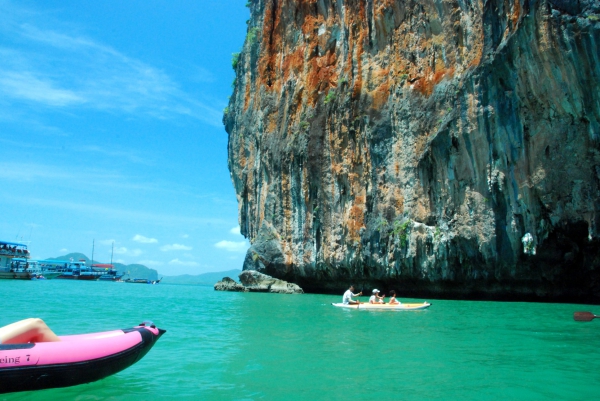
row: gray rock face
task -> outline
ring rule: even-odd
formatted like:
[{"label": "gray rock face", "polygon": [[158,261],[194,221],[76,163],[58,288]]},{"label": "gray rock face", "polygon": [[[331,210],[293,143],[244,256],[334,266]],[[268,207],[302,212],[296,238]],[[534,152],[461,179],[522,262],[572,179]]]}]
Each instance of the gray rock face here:
[{"label": "gray rock face", "polygon": [[519,299],[600,302],[600,21],[600,0],[517,0],[495,1],[473,0],[300,1],[252,0],[248,34],[241,53],[234,63],[237,81],[223,120],[229,136],[229,166],[238,198],[241,232],[252,241],[243,267],[297,283],[309,292],[341,292],[351,283],[367,287],[402,289],[402,296]]},{"label": "gray rock face", "polygon": [[239,274],[240,280],[247,290],[253,292],[268,292],[275,293],[298,294],[302,294],[303,290],[298,285],[278,279],[272,277],[253,270],[246,270]]},{"label": "gray rock face", "polygon": [[217,282],[214,286],[215,291],[224,291],[241,292],[245,292],[249,291],[243,285],[228,277],[224,277],[221,281]]},{"label": "gray rock face", "polygon": [[258,272],[253,270],[242,271],[239,276],[241,284],[228,277],[223,278],[223,280],[214,284],[214,289],[218,291],[251,292],[265,292],[291,294],[302,294],[303,290],[298,285],[281,280]]}]

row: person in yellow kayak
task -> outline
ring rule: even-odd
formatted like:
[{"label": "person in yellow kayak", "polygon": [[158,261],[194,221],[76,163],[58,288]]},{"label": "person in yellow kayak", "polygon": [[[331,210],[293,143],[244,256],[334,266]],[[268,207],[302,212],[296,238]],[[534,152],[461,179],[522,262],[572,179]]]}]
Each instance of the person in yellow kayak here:
[{"label": "person in yellow kayak", "polygon": [[354,285],[350,285],[349,289],[343,294],[343,304],[347,304],[354,305],[360,304],[360,301],[352,299],[353,295],[355,297],[362,295],[362,291],[356,294],[353,293],[354,289]]},{"label": "person in yellow kayak", "polygon": [[402,304],[396,298],[396,292],[393,290],[391,290],[390,293],[391,298],[390,296],[389,304]]},{"label": "person in yellow kayak", "polygon": [[385,294],[383,296],[379,296],[380,291],[377,289],[373,289],[372,294],[374,294],[370,297],[369,302],[371,304],[382,304],[386,302],[384,302]]}]

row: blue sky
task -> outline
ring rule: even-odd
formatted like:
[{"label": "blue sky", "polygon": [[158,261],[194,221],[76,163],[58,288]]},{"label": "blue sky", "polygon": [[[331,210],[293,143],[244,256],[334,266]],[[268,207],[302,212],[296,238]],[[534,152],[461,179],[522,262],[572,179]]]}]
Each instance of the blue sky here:
[{"label": "blue sky", "polygon": [[242,49],[249,13],[244,0],[213,1],[203,0],[56,0],[0,0],[0,240],[26,242],[35,259],[59,256],[69,252],[83,252],[90,258],[94,242],[94,260],[109,263],[114,242],[114,261],[127,264],[142,263],[164,275],[195,274],[241,268],[248,242],[239,234],[237,203],[227,166],[227,135],[220,120],[232,91],[231,54]]}]

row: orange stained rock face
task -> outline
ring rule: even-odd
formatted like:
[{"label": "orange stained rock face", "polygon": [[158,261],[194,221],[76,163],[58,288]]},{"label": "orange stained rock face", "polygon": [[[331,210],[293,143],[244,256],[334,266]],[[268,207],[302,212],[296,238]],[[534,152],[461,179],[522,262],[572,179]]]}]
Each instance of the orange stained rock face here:
[{"label": "orange stained rock face", "polygon": [[356,196],[354,205],[350,208],[349,217],[347,223],[346,222],[349,232],[349,238],[353,241],[360,241],[360,229],[364,227],[365,197],[363,196]]},{"label": "orange stained rock face", "polygon": [[[341,69],[338,63],[339,49],[331,48],[322,56],[318,56],[319,42],[325,40],[318,33],[319,27],[339,24],[337,14],[330,13],[326,21],[322,15],[311,12],[303,15],[301,29],[304,36],[297,47],[289,43],[283,43],[285,35],[281,14],[286,7],[294,7],[297,12],[307,12],[316,1],[303,2],[299,5],[284,1],[276,7],[274,1],[266,7],[263,29],[262,56],[258,64],[260,83],[255,86],[265,86],[268,91],[279,92],[283,84],[293,77],[303,81],[300,86],[309,90],[303,92],[303,96],[308,96],[308,105],[312,106],[328,92],[330,88],[336,87],[340,75],[351,80],[353,98],[358,99],[363,91],[363,52],[369,30],[363,21],[366,15],[365,7],[362,3],[358,5],[358,13],[349,15],[346,11],[344,24],[349,28],[347,57]],[[393,74],[389,67],[376,70],[370,84],[374,89],[369,92],[373,109],[380,109],[388,102],[391,88],[397,81],[398,74],[406,75],[406,61],[396,53],[388,61],[393,68]],[[439,63],[432,72],[430,66],[423,72],[418,72],[422,66],[412,66],[410,76],[416,76],[413,88],[425,96],[430,96],[434,89],[443,79],[453,77],[456,68]],[[375,14],[398,13],[400,6],[392,0],[385,0],[376,5]],[[481,46],[475,44],[470,66],[479,64],[481,56]],[[514,18],[518,19],[521,5],[515,4],[513,8]],[[404,37],[406,49],[413,46],[411,36]],[[252,91],[246,87],[246,108]],[[424,42],[419,47],[430,46]]]},{"label": "orange stained rock face", "polygon": [[422,94],[429,97],[432,93],[435,86],[445,78],[452,78],[456,69],[450,68],[446,69],[439,70],[433,73],[428,69],[425,74],[426,76],[417,80],[414,85],[414,89],[418,91]]},{"label": "orange stained rock face", "polygon": [[[304,20],[301,27],[302,33],[306,36],[310,36],[313,40],[316,35],[316,31],[319,25],[325,21],[321,15],[317,16],[311,15],[304,15]],[[312,40],[309,42],[313,42]]]},{"label": "orange stained rock face", "polygon": [[[373,110],[384,110],[396,85],[412,85],[413,89],[424,96],[431,96],[436,86],[445,79],[449,79],[468,64],[477,65],[481,59],[482,45],[476,38],[481,34],[477,28],[478,20],[474,21],[474,39],[469,44],[469,55],[460,64],[453,49],[448,44],[448,39],[442,34],[432,38],[416,35],[413,21],[403,15],[412,6],[392,0],[378,0],[373,3],[374,36],[370,36],[365,1],[345,8],[344,16],[331,11],[325,16],[316,11],[318,0],[291,1],[287,0],[266,2],[262,30],[257,36],[260,55],[255,70],[249,69],[246,76],[238,81],[238,88],[243,85],[244,112],[250,107],[257,110],[264,105],[260,97],[262,90],[288,97],[290,92],[281,88],[290,80],[295,80],[294,98],[282,98],[277,101],[287,105],[284,109],[276,110],[262,116],[266,134],[282,132],[299,124],[301,113],[324,99],[331,90],[337,87],[340,77],[344,78],[343,92],[339,91],[340,98],[349,89],[354,102],[362,97]],[[337,157],[332,158],[331,171],[333,175],[348,174],[352,195],[359,194],[362,173],[356,174],[356,165],[368,162],[368,156],[356,151],[355,145],[342,143],[338,138],[347,136],[347,127],[342,123],[329,142]],[[374,53],[364,53],[374,37],[381,34],[394,37],[393,44]],[[333,46],[323,54],[335,26],[347,28],[345,47]],[[239,164],[242,169],[254,163],[246,157],[257,157],[252,143],[246,143],[247,153],[239,152]],[[418,153],[426,146],[428,133],[423,132],[413,144]],[[301,36],[294,39],[284,25],[300,23]],[[517,23],[521,12],[520,4],[515,3],[511,10],[513,23]],[[360,228],[358,209],[352,209],[351,225]],[[394,163],[391,167],[397,178],[401,175],[400,163]],[[449,57],[443,59],[432,52],[440,52],[440,47],[448,52]],[[392,199],[402,199],[396,207],[403,210],[403,198],[393,195]],[[423,53],[414,60],[410,58],[418,48]],[[447,27],[453,22],[442,21]],[[286,120],[288,127],[279,126]],[[426,13],[436,8],[428,7]],[[336,191],[334,184],[331,191]]]},{"label": "orange stained rock face", "polygon": [[335,64],[337,59],[334,52],[330,51],[322,57],[315,57],[309,61],[309,65],[310,65],[306,81],[307,86],[313,90],[312,93],[313,97],[311,103],[315,102],[320,93],[326,91],[335,85],[337,78],[337,73]]},{"label": "orange stained rock face", "polygon": [[390,86],[389,81],[382,84],[371,94],[373,103],[372,102],[372,107],[377,110],[381,109],[387,102],[390,95]]},{"label": "orange stained rock face", "polygon": [[415,139],[415,144],[414,142],[415,150],[415,154],[421,156],[427,148],[427,144],[429,140],[430,134],[429,132],[423,132],[422,134]]},{"label": "orange stained rock face", "polygon": [[240,171],[243,170],[246,166],[247,161],[246,158],[246,149],[244,145],[236,147],[238,148],[238,162],[241,168]]},{"label": "orange stained rock face", "polygon": [[283,206],[284,216],[286,220],[286,226],[288,222],[289,223],[292,216],[291,212],[292,208],[291,193],[291,187],[290,178],[288,174],[282,171],[281,177],[281,181],[282,199]]},{"label": "orange stained rock face", "polygon": [[343,165],[339,163],[333,163],[331,167],[332,172],[336,175],[339,175],[344,169]]},{"label": "orange stained rock face", "polygon": [[517,24],[520,18],[521,14],[521,6],[520,1],[515,1],[513,4],[512,14],[511,16],[511,20],[513,24],[513,31],[516,27],[516,23]]},{"label": "orange stained rock face", "polygon": [[290,176],[286,173],[282,173],[281,189],[282,191],[282,205],[284,222],[283,223],[283,231],[282,235],[286,238],[285,244],[282,245],[287,264],[292,263],[293,259],[293,248],[292,246],[294,234],[294,218],[293,211],[295,207],[302,207],[299,205],[293,205],[292,192],[291,184],[292,185]]},{"label": "orange stained rock face", "polygon": [[[244,97],[244,110],[248,109],[252,96],[258,96],[260,86],[271,92],[280,92],[283,85],[290,79],[297,79],[299,88],[305,88],[294,101],[310,106],[323,99],[331,88],[336,87],[339,76],[344,77],[351,87],[353,100],[357,100],[364,94],[363,83],[363,63],[367,62],[364,56],[364,46],[370,42],[367,22],[366,3],[361,2],[345,9],[344,16],[333,12],[328,13],[327,18],[316,11],[318,0],[292,1],[268,1],[265,7],[261,39],[261,57],[257,64],[257,81],[253,85],[249,78],[245,80]],[[444,38],[444,34],[435,36],[432,40],[422,37],[417,39],[408,19],[402,17],[402,28],[396,26],[392,28],[390,24],[400,24],[399,18],[409,11],[410,5],[391,0],[380,0],[374,3],[373,18],[393,19],[382,24],[387,27],[380,35],[396,36],[395,44],[401,43],[401,49],[428,49],[433,42],[449,51],[445,63],[433,55],[434,61],[422,59],[419,63],[410,62],[397,52],[383,57],[386,67],[375,72],[368,94],[373,109],[380,110],[389,100],[390,93],[394,85],[406,82],[398,79],[408,73],[415,90],[425,96],[430,96],[435,88],[443,79],[452,77],[457,69],[462,70],[456,53]],[[347,49],[342,63],[337,59],[341,56],[339,48],[333,47],[323,55],[319,55],[319,43],[325,43],[331,27],[336,25],[347,27]],[[482,55],[482,45],[476,38],[484,34],[478,30],[480,20],[474,20],[474,35],[461,67],[471,67],[479,65]],[[284,25],[300,21],[302,36],[296,43],[291,43]],[[509,17],[514,28],[522,14],[520,1],[512,3]],[[426,8],[428,13],[436,9],[429,4]],[[328,29],[319,36],[319,29],[324,26]],[[256,107],[260,107],[260,102],[256,102]]]},{"label": "orange stained rock face", "polygon": [[[251,90],[250,92],[251,87],[251,83],[249,78],[246,82],[244,90],[244,111],[248,111],[247,110],[251,99],[250,96]],[[246,74],[249,76],[250,75],[250,71]]]},{"label": "orange stained rock face", "polygon": [[[356,196],[358,194],[363,194],[365,190],[364,185],[364,177],[361,177],[359,174],[355,173],[349,173],[348,175],[349,179],[351,194],[352,196]],[[364,196],[360,196],[356,198],[358,198],[363,199],[362,202],[364,203]]]},{"label": "orange stained rock face", "polygon": [[396,187],[395,189],[394,187],[394,194],[393,198],[394,204],[396,208],[396,212],[399,216],[400,215],[404,212],[404,197],[400,188]]},{"label": "orange stained rock face", "polygon": [[279,127],[278,122],[278,118],[277,113],[271,113],[271,114],[267,116],[268,120],[267,129],[267,134],[271,134],[277,132]]},{"label": "orange stained rock face", "polygon": [[282,246],[284,257],[285,258],[284,262],[288,267],[293,264],[294,260],[294,250],[292,246],[291,245],[291,241],[282,241]]},{"label": "orange stained rock face", "polygon": [[296,48],[291,54],[284,55],[283,59],[282,68],[284,82],[288,80],[292,74],[295,75],[299,75],[303,72],[305,61],[305,54],[306,46],[302,45]]},{"label": "orange stained rock face", "polygon": [[[397,0],[380,0],[375,3],[380,3],[374,5],[374,16],[376,20],[384,21],[386,17],[386,13],[392,13],[398,10],[399,8]],[[405,5],[401,5],[401,7]]]},{"label": "orange stained rock face", "polygon": [[282,82],[278,80],[276,75],[278,58],[281,52],[284,51],[282,36],[285,32],[285,28],[281,24],[281,8],[277,6],[278,1],[272,1],[265,7],[264,21],[262,29],[262,56],[258,64],[259,75],[263,84],[269,89],[275,91],[280,91]]},{"label": "orange stained rock face", "polygon": [[302,30],[305,37],[304,42],[309,43],[308,47],[302,44],[297,47],[289,47],[284,41],[285,30],[280,26],[282,5],[275,11],[272,5],[265,10],[265,14],[263,30],[262,55],[258,63],[258,73],[260,82],[256,83],[257,87],[264,86],[268,91],[279,92],[283,84],[294,75],[304,82],[304,87],[311,88],[308,92],[310,105],[314,105],[320,93],[335,85],[337,81],[337,73],[336,69],[337,59],[335,51],[331,50],[321,57],[317,55],[318,40],[317,31],[320,24],[324,22],[322,16],[305,15]]},{"label": "orange stained rock face", "polygon": [[[366,34],[364,30],[360,30],[358,34],[358,38],[356,41],[356,46],[354,50],[354,54],[351,53],[350,57],[356,59],[356,74],[354,77],[354,84],[352,96],[353,99],[357,99],[361,96],[363,82],[362,73],[362,58],[361,56],[363,52],[364,38]],[[352,65],[351,61],[348,65]]]}]

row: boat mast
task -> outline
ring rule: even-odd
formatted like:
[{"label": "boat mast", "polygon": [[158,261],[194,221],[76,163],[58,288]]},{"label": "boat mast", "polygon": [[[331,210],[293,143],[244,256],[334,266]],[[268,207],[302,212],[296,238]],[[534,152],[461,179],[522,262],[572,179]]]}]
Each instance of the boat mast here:
[{"label": "boat mast", "polygon": [[92,257],[90,263],[90,268],[93,265],[94,253],[95,239],[93,239],[92,255]]},{"label": "boat mast", "polygon": [[111,263],[110,261],[111,266],[113,265],[113,261],[114,247],[114,241],[112,242],[111,257]]}]

